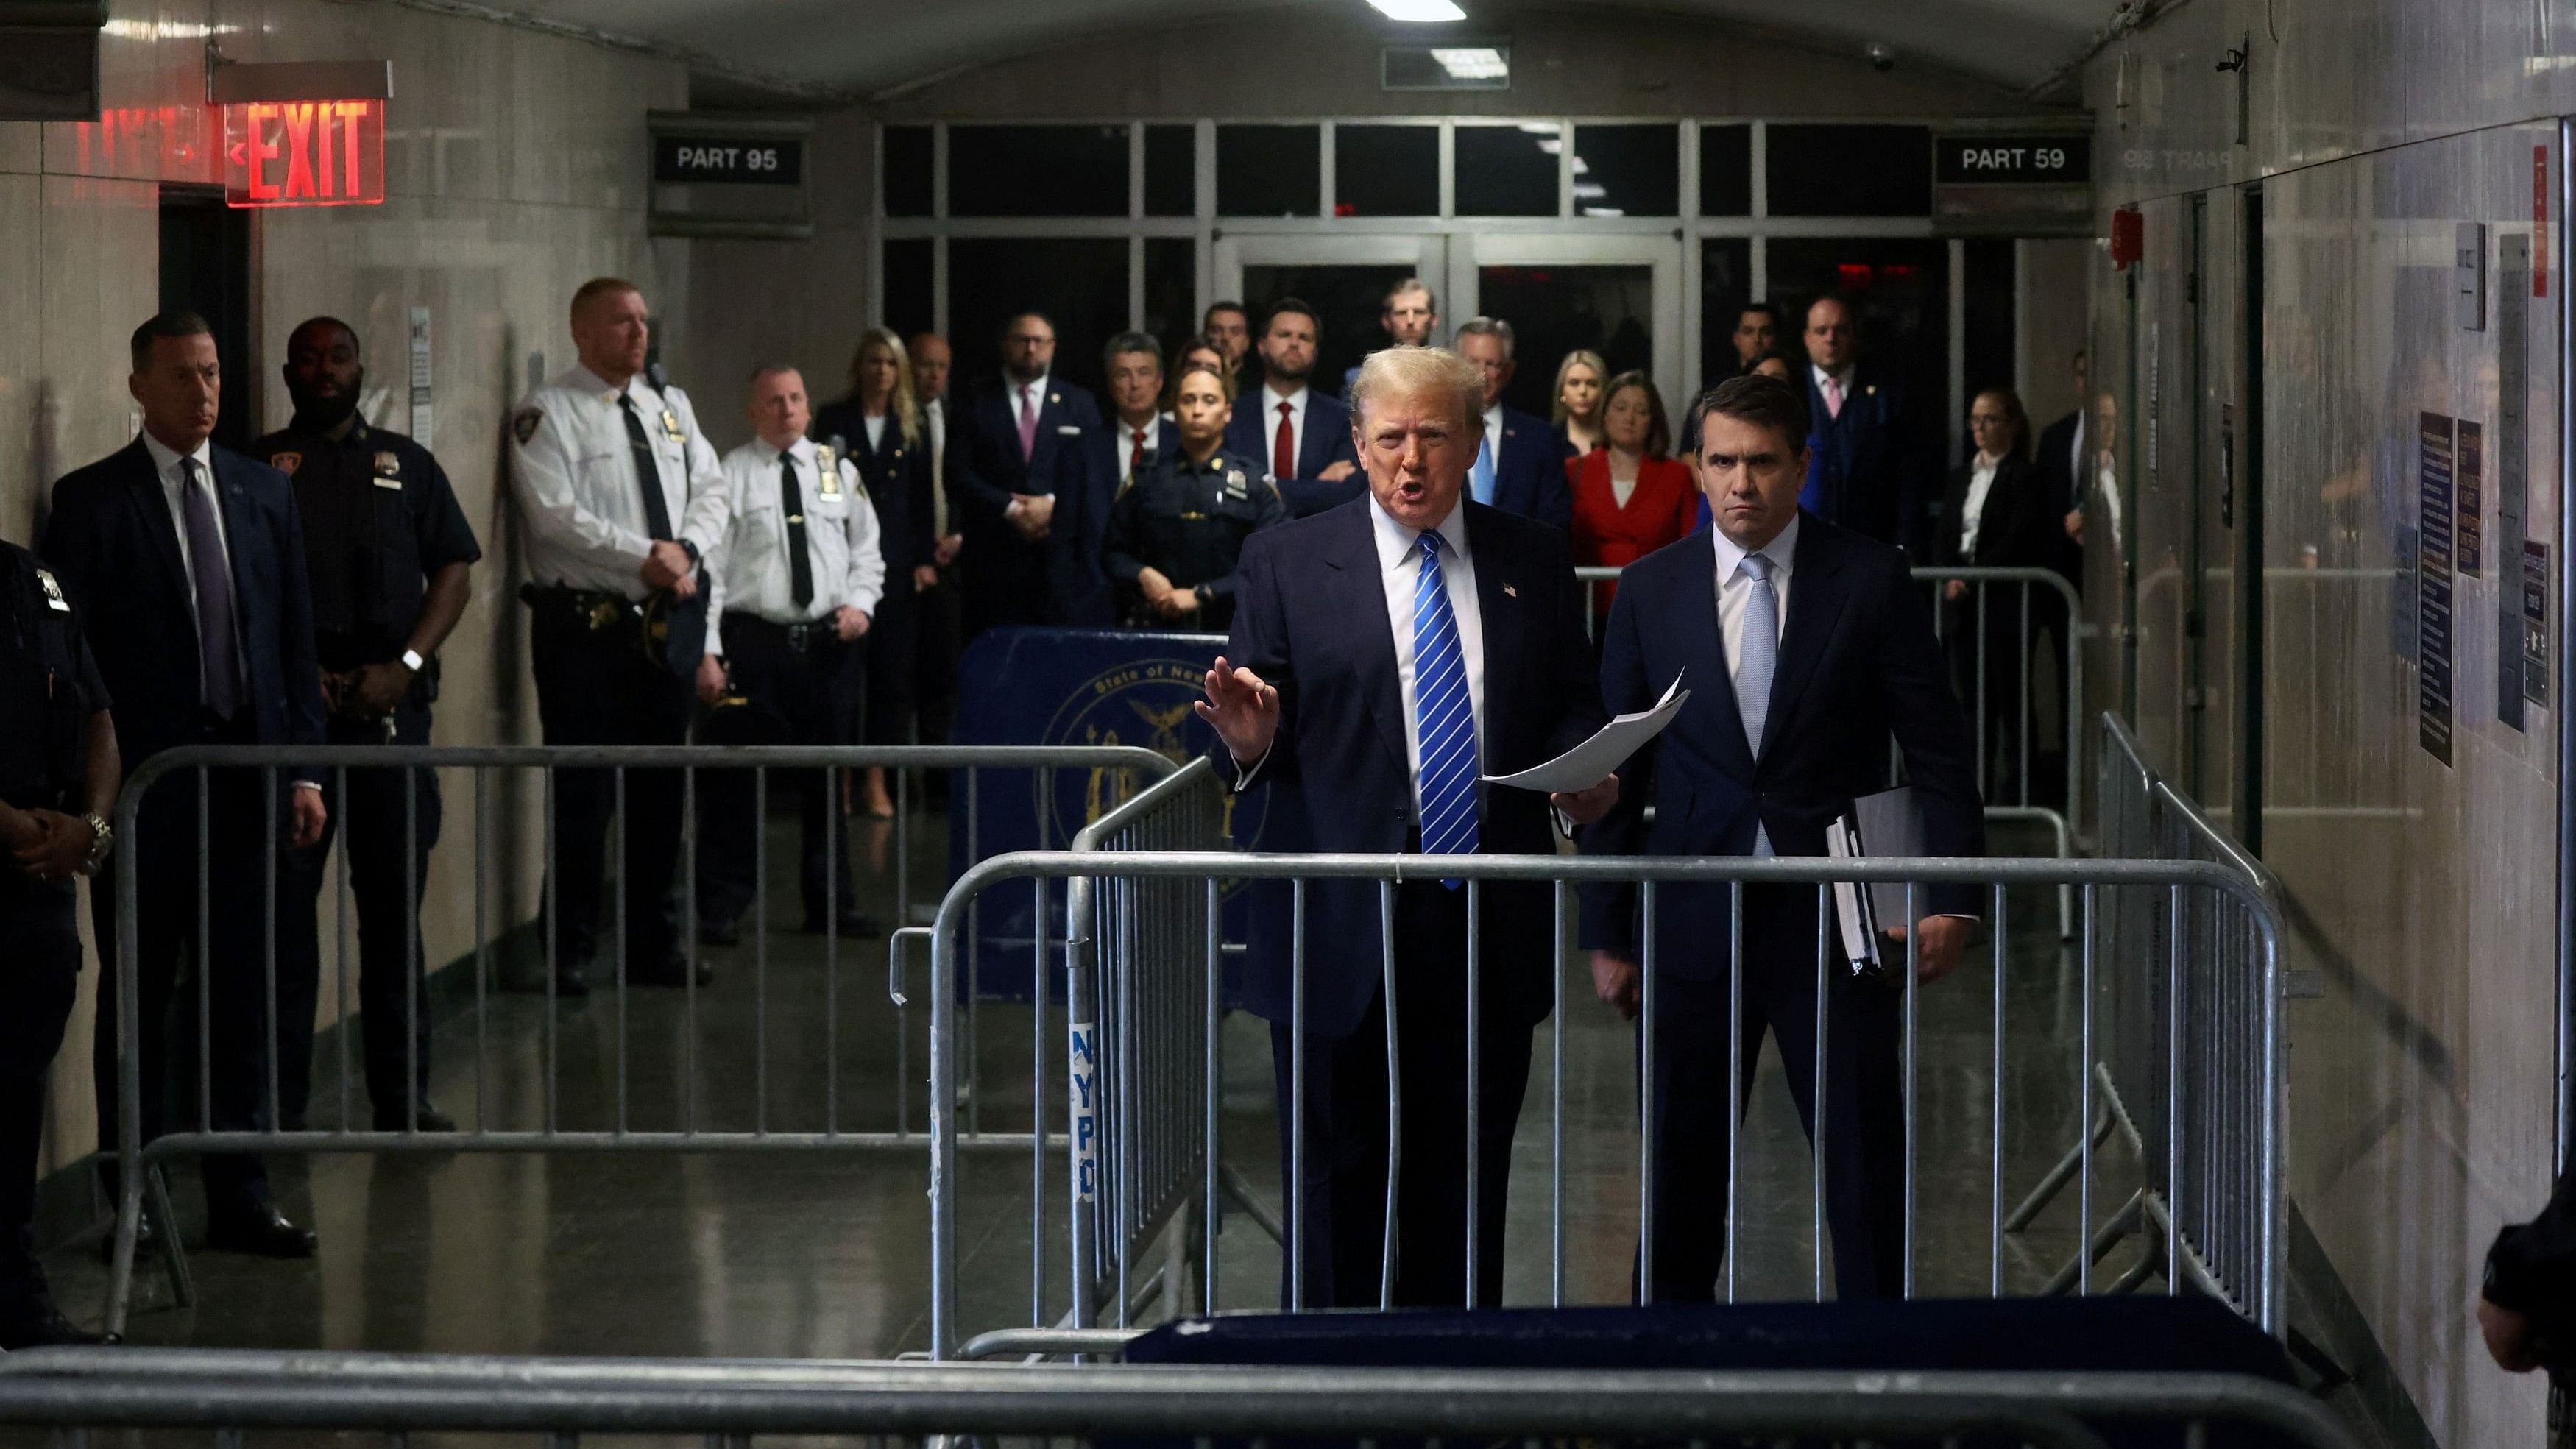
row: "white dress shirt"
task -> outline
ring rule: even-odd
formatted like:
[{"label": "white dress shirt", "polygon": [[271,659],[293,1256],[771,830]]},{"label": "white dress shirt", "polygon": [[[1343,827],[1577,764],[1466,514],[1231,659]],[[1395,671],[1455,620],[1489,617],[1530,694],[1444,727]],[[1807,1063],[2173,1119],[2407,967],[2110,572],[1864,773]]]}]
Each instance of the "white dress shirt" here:
[{"label": "white dress shirt", "polygon": [[727,454],[721,463],[730,503],[729,530],[723,547],[708,559],[707,625],[711,652],[716,652],[722,618],[729,609],[783,624],[820,622],[845,604],[873,617],[883,592],[885,572],[876,513],[862,489],[856,466],[846,459],[835,459],[836,487],[824,490],[816,445],[801,438],[787,451],[797,470],[813,584],[812,600],[801,610],[793,603],[793,569],[781,491],[781,451],[759,438]]},{"label": "white dress shirt", "polygon": [[[196,606],[195,577],[196,566],[186,521],[182,457],[146,431],[141,436],[155,467],[179,546],[179,552],[188,588],[188,601],[193,620]],[[201,442],[194,452],[185,456],[197,464],[210,492],[215,486],[210,442]],[[218,539],[228,554],[229,538],[219,498],[213,511]]]},{"label": "white dress shirt", "polygon": [[1498,401],[1485,411],[1482,419],[1484,432],[1483,447],[1492,467],[1499,473],[1499,452],[1503,436],[1503,408]]},{"label": "white dress shirt", "polygon": [[947,438],[944,399],[934,398],[923,407],[931,453],[933,539],[943,539],[950,534],[948,500],[944,485],[944,457]]},{"label": "white dress shirt", "polygon": [[1960,554],[1963,561],[1972,561],[1980,533],[1982,512],[1999,466],[1999,460],[1990,458],[1981,452],[1977,456],[1969,488],[1963,504],[1960,526]]},{"label": "white dress shirt", "polygon": [[1138,444],[1140,430],[1143,459],[1135,468],[1150,468],[1157,457],[1161,419],[1159,415],[1139,428],[1123,419],[1113,418],[1110,427],[1121,489],[1131,482],[1135,469],[1130,466],[1133,453]]},{"label": "white dress shirt", "polygon": [[675,386],[658,392],[639,374],[617,388],[578,364],[530,392],[512,418],[509,442],[510,475],[526,528],[524,548],[534,582],[642,599],[651,592],[639,575],[651,543],[635,459],[617,399],[630,396],[651,450],[673,535],[697,548],[702,560],[720,546],[726,533],[728,490],[718,457],[698,426],[687,394]]},{"label": "white dress shirt", "polygon": [[1302,383],[1292,394],[1282,394],[1266,383],[1261,392],[1262,405],[1260,434],[1262,450],[1261,459],[1266,471],[1275,463],[1275,441],[1280,418],[1279,409],[1282,402],[1290,407],[1291,460],[1301,459],[1311,393]]},{"label": "white dress shirt", "polygon": [[2089,419],[2085,408],[2079,403],[2075,416],[2076,427],[2074,428],[2069,461],[2069,477],[2078,481],[2076,506],[2080,508],[2081,481],[2085,472],[2084,463]]},{"label": "white dress shirt", "polygon": [[863,415],[862,419],[866,445],[870,453],[874,453],[880,445],[886,422],[886,415],[881,414]]},{"label": "white dress shirt", "polygon": [[[1415,600],[1422,559],[1420,532],[1395,521],[1372,496],[1369,504],[1373,535],[1392,630],[1408,758],[1418,815],[1421,798],[1421,748],[1415,674]],[[1479,772],[1486,761],[1487,714],[1483,636],[1463,501],[1437,528],[1445,543],[1440,562],[1443,584],[1457,629],[1476,734]]]},{"label": "white dress shirt", "polygon": [[1830,371],[1819,365],[1811,364],[1811,374],[1820,394],[1829,380],[1842,390],[1844,404],[1848,404],[1851,399],[1851,383],[1857,364],[1847,364],[1838,371]]},{"label": "white dress shirt", "polygon": [[[1730,684],[1740,672],[1746,614],[1753,585],[1741,568],[1749,552],[1730,540],[1721,529],[1711,528],[1715,552],[1719,619]],[[1769,559],[1777,625],[1784,636],[1791,604],[1794,552],[1801,525],[1795,514],[1781,533],[1758,551]]]}]

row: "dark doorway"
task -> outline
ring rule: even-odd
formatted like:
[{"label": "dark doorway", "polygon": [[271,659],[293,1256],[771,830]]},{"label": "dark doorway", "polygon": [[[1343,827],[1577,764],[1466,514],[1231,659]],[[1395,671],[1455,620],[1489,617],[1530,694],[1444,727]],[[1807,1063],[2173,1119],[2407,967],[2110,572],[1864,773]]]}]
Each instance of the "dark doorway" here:
[{"label": "dark doorway", "polygon": [[259,383],[253,372],[250,212],[225,206],[220,191],[165,186],[159,200],[159,306],[162,311],[191,310],[207,320],[217,344],[224,383],[213,442],[229,448],[242,449],[254,435]]},{"label": "dark doorway", "polygon": [[2248,851],[2259,857],[2263,850],[2265,662],[2264,647],[2267,603],[2264,586],[2265,544],[2264,444],[2266,420],[2265,365],[2266,294],[2263,190],[2255,186],[2242,193],[2240,358],[2238,368],[2244,404],[2233,428],[2223,441],[2226,492],[2221,503],[2236,531],[2235,580],[2238,695],[2234,813],[2235,832]]},{"label": "dark doorway", "polygon": [[[1317,360],[1309,385],[1337,398],[1343,394],[1346,376],[1370,354],[1388,345],[1383,323],[1386,294],[1394,284],[1416,274],[1416,267],[1401,262],[1356,264],[1246,265],[1242,268],[1245,305],[1256,348],[1271,307],[1293,296],[1319,313],[1320,333]],[[1244,383],[1248,387],[1259,372],[1257,352],[1246,357]]]},{"label": "dark doorway", "polygon": [[1821,295],[1837,294],[1851,301],[1858,314],[1862,354],[1904,381],[1916,436],[1930,441],[1948,436],[1942,420],[1949,407],[1949,246],[1936,238],[1773,238],[1767,243],[1768,281],[1771,299],[1782,306],[1783,349],[1803,360],[1803,334],[1808,306]]},{"label": "dark doorway", "polygon": [[1478,281],[1480,305],[1486,315],[1506,320],[1514,327],[1517,370],[1503,397],[1505,404],[1544,419],[1552,416],[1554,378],[1565,355],[1580,348],[1601,354],[1612,378],[1632,370],[1653,371],[1653,267],[1646,265],[1576,265],[1530,264],[1481,267]]}]

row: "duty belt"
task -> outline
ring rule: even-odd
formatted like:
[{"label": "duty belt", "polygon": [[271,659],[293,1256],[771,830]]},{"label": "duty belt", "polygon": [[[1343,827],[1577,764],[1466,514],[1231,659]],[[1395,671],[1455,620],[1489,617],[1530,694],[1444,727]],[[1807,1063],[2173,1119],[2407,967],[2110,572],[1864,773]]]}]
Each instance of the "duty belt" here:
[{"label": "duty belt", "polygon": [[800,653],[813,652],[840,642],[836,621],[829,618],[792,624],[783,624],[756,615],[742,614],[728,617],[727,624],[741,623],[782,634],[789,650]]},{"label": "duty belt", "polygon": [[571,614],[583,620],[593,633],[642,622],[644,608],[642,603],[614,593],[571,589],[567,587],[526,584],[520,590],[521,600],[533,609],[554,610]]}]

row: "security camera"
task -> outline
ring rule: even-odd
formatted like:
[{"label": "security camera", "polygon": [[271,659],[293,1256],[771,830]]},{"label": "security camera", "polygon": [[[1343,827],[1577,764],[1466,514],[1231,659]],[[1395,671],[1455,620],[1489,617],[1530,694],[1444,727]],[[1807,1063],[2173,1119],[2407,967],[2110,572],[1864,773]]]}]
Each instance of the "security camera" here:
[{"label": "security camera", "polygon": [[1894,48],[1883,42],[1872,42],[1865,47],[1865,55],[1872,68],[1881,73],[1892,71],[1897,63],[1897,55]]}]

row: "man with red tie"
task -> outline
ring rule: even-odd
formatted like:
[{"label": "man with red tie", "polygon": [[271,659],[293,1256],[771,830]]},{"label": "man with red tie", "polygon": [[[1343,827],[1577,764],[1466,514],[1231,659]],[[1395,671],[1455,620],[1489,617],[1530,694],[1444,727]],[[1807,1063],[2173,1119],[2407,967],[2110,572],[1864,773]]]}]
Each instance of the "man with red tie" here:
[{"label": "man with red tie", "polygon": [[1350,410],[1340,401],[1311,389],[1308,384],[1319,351],[1320,319],[1308,304],[1290,297],[1274,305],[1259,342],[1264,382],[1258,391],[1238,401],[1225,440],[1226,450],[1266,462],[1273,482],[1293,518],[1307,516],[1359,498],[1366,492],[1350,431]]},{"label": "man with red tie", "polygon": [[1001,334],[1003,376],[982,382],[950,421],[953,431],[944,463],[954,519],[962,521],[963,631],[970,638],[996,626],[1107,624],[1110,616],[1109,594],[1099,566],[1091,503],[1103,459],[1101,415],[1092,394],[1053,375],[1056,333],[1047,316],[1030,311],[1011,318]]},{"label": "man with red tie", "polygon": [[1160,343],[1148,333],[1130,331],[1116,334],[1104,348],[1104,367],[1115,424],[1106,433],[1113,459],[1107,472],[1112,500],[1138,477],[1150,471],[1158,457],[1169,456],[1178,443],[1176,423],[1162,412],[1165,371]]}]

